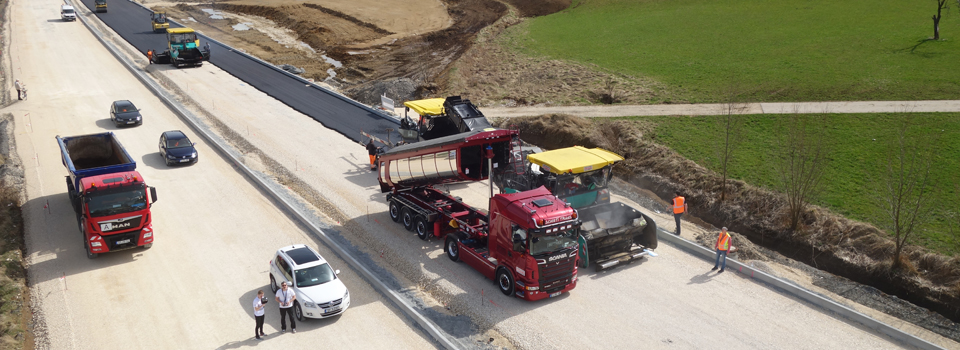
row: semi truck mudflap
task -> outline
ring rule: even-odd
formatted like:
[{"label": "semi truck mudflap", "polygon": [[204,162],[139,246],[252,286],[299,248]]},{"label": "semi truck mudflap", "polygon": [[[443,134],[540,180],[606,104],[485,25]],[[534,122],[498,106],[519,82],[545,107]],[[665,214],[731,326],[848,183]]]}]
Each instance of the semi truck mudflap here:
[{"label": "semi truck mudflap", "polygon": [[655,249],[658,245],[656,233],[656,223],[651,219],[633,208],[622,203],[617,202],[598,205],[579,209],[578,212],[583,223],[581,227],[581,247],[580,252],[582,267],[589,267],[592,263],[598,271],[647,256],[644,249]]}]

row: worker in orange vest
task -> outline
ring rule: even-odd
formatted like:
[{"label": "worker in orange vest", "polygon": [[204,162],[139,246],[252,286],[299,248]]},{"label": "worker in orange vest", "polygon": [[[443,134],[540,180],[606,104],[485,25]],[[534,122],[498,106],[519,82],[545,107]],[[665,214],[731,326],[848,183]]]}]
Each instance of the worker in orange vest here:
[{"label": "worker in orange vest", "polygon": [[151,49],[147,51],[148,63],[152,64],[153,62],[153,57],[154,51]]},{"label": "worker in orange vest", "polygon": [[681,232],[681,215],[687,211],[687,205],[684,197],[681,196],[679,191],[675,191],[676,196],[673,200],[673,211],[675,218],[676,223],[676,227],[675,234],[679,236]]},{"label": "worker in orange vest", "polygon": [[[718,237],[717,243],[715,245],[717,256],[715,264],[711,271],[717,270],[718,266],[720,267],[719,273],[724,272],[725,268],[726,256],[730,248],[730,239],[731,237],[727,231],[727,227],[723,227]],[[721,259],[721,255],[723,259],[722,266],[720,261]]]}]

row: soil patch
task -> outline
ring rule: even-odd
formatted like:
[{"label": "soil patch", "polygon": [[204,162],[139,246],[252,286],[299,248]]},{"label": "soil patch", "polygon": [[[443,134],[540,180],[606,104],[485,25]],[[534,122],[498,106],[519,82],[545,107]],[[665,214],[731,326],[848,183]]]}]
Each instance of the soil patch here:
[{"label": "soil patch", "polygon": [[516,8],[520,16],[527,17],[533,17],[546,15],[561,11],[570,7],[572,0],[543,0],[539,1],[521,0],[506,0],[506,2]]},{"label": "soil patch", "polygon": [[661,101],[667,96],[661,84],[653,80],[605,72],[594,66],[564,61],[528,56],[518,52],[517,44],[510,37],[503,35],[506,29],[523,23],[525,18],[515,13],[510,13],[480,33],[475,42],[460,59],[436,79],[439,96],[460,95],[469,98],[480,106],[536,106],[610,104],[620,103],[633,104],[646,104]]},{"label": "soil patch", "polygon": [[[644,137],[652,129],[652,125],[620,120],[591,121],[567,115],[548,115],[495,121],[495,125],[518,127],[524,140],[548,149],[579,145],[587,147],[601,147],[623,155],[627,159],[615,170],[618,177],[632,184],[650,191],[666,202],[677,189],[684,194],[690,204],[692,214],[714,226],[726,226],[739,233],[734,240],[741,242],[741,254],[767,255],[760,249],[743,243],[749,242],[807,265],[809,271],[822,270],[822,287],[855,301],[875,308],[955,340],[960,340],[957,322],[960,318],[960,257],[945,257],[914,246],[906,248],[906,258],[915,271],[890,271],[894,244],[885,234],[873,226],[844,218],[825,209],[813,206],[803,215],[804,226],[795,233],[786,228],[784,195],[730,180],[726,185],[728,200],[722,204],[716,201],[720,190],[720,182],[717,174]],[[713,237],[700,237],[701,244],[711,247]]]}]

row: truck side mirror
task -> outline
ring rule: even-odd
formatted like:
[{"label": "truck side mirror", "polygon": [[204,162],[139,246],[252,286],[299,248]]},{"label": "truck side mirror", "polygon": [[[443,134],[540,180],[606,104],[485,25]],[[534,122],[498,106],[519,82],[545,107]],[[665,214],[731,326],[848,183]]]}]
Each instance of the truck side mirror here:
[{"label": "truck side mirror", "polygon": [[150,192],[152,200],[151,204],[152,203],[155,203],[157,200],[157,196],[155,187],[150,187]]}]

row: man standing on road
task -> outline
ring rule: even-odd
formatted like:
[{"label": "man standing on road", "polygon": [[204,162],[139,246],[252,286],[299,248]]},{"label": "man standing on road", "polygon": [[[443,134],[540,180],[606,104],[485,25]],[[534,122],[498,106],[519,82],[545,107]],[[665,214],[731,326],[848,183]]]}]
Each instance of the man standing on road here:
[{"label": "man standing on road", "polygon": [[21,92],[22,88],[22,84],[19,79],[16,79],[15,82],[15,87],[17,91],[18,95],[18,100],[22,100],[22,96]]},{"label": "man standing on road", "polygon": [[685,213],[687,209],[687,205],[685,201],[685,198],[681,196],[679,191],[675,191],[675,196],[673,200],[673,210],[675,218],[676,224],[676,228],[675,233],[678,237],[681,232],[681,218],[684,212]]},{"label": "man standing on road", "polygon": [[[717,243],[715,245],[717,256],[715,264],[711,271],[717,270],[718,266],[720,266],[720,269],[718,273],[724,272],[725,268],[726,256],[730,246],[730,236],[728,232],[726,227],[723,227],[718,237]],[[721,255],[723,259],[721,266]]]},{"label": "man standing on road", "polygon": [[373,171],[377,169],[376,161],[377,149],[377,148],[374,144],[373,139],[371,139],[366,146],[366,148],[368,152],[370,164],[370,170]]},{"label": "man standing on road", "polygon": [[293,303],[296,299],[295,292],[288,289],[287,282],[281,282],[281,288],[276,293],[276,300],[279,304],[281,320],[281,333],[285,333],[286,329],[286,321],[285,317],[289,314],[289,318],[290,320],[292,333],[296,333],[296,329],[295,316],[292,307]]},{"label": "man standing on road", "polygon": [[265,336],[265,333],[263,332],[264,316],[265,311],[263,303],[267,300],[264,297],[264,292],[261,290],[259,290],[255,299],[253,302],[254,314],[256,322],[255,327],[255,339],[262,340],[261,336]]}]

